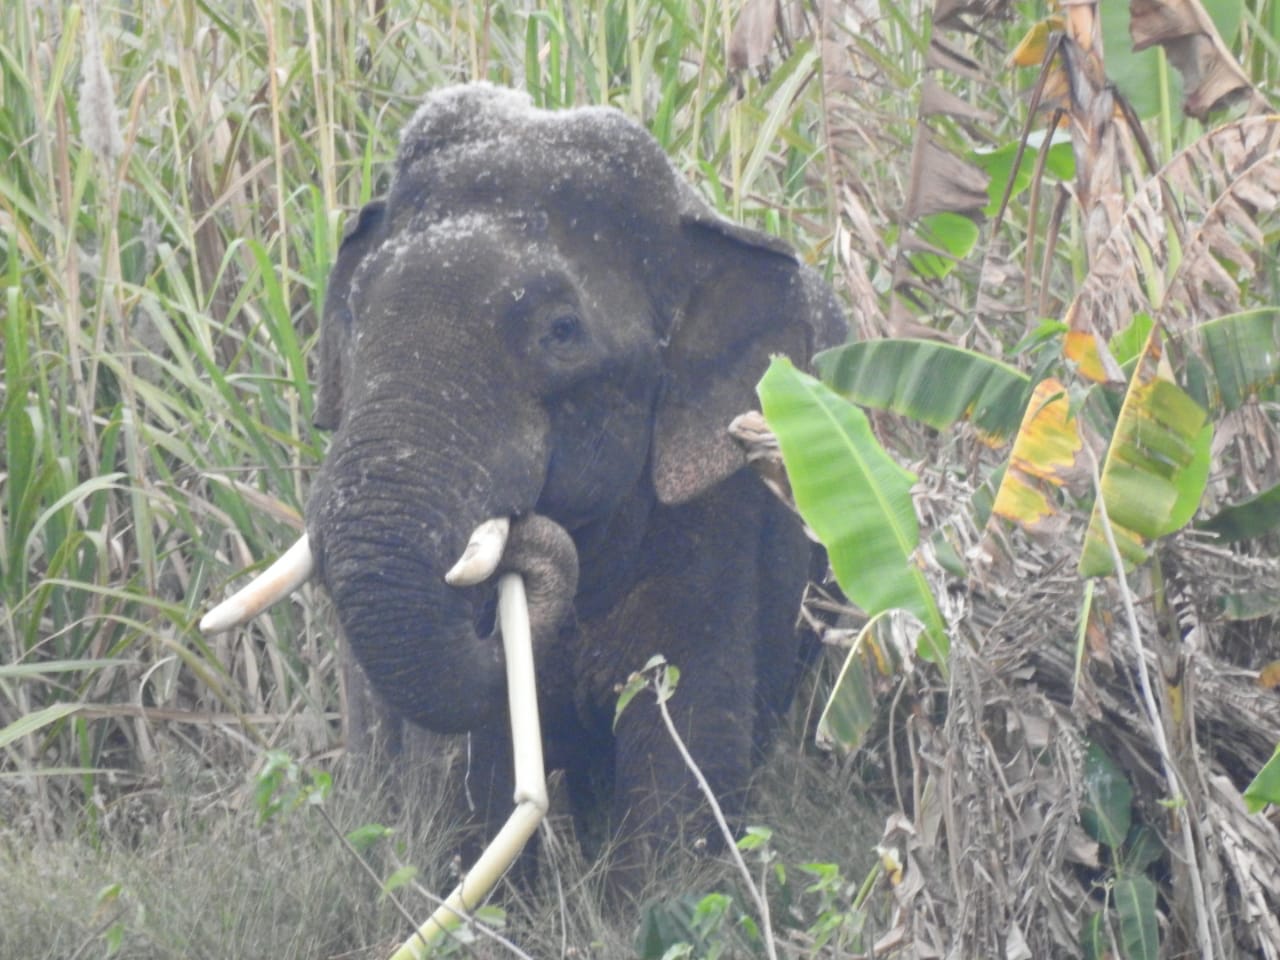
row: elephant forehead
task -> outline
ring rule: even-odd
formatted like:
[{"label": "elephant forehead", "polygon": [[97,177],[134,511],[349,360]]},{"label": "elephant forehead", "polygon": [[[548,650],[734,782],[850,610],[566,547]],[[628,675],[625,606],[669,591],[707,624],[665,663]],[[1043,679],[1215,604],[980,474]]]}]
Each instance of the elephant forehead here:
[{"label": "elephant forehead", "polygon": [[669,168],[664,153],[645,129],[614,108],[591,106],[549,111],[534,107],[527,94],[483,83],[446,88],[427,97],[403,130],[397,158],[399,176],[413,178],[441,162],[439,154],[452,152],[457,158],[485,157],[480,171],[504,159],[492,151],[508,152],[513,165],[537,168],[598,161],[625,153],[667,172]]},{"label": "elephant forehead", "polygon": [[465,254],[472,257],[488,248],[511,248],[500,240],[512,232],[512,225],[504,218],[485,211],[467,211],[462,213],[431,218],[417,218],[404,229],[386,238],[378,251],[383,261],[380,269],[402,269],[422,266],[424,257],[451,259],[456,254]]},{"label": "elephant forehead", "polygon": [[351,295],[356,302],[373,296],[386,302],[419,303],[432,300],[436,306],[463,306],[492,301],[505,291],[513,297],[530,281],[551,276],[569,276],[570,270],[560,252],[551,244],[543,243],[527,229],[526,218],[475,211],[418,222],[387,237],[372,256],[367,257],[351,281]]},{"label": "elephant forehead", "polygon": [[657,142],[640,126],[612,108],[588,107],[550,112],[534,108],[525,95],[481,84],[449,89],[429,97],[404,130],[390,202],[397,215],[450,212],[475,204],[526,210],[540,203],[552,213],[590,218],[592,210],[616,220],[620,210],[644,211],[649,217],[674,216],[675,174]]}]

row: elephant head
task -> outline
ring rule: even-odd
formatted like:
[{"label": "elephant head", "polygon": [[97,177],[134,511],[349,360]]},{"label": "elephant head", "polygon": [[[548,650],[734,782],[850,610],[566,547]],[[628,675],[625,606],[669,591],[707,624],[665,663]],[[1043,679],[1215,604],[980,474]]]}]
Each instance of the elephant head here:
[{"label": "elephant head", "polygon": [[734,416],[754,405],[754,385],[774,352],[805,361],[822,341],[834,341],[842,321],[829,291],[782,243],[719,218],[697,198],[644,129],[609,108],[540,112],[518,93],[475,84],[432,94],[405,128],[389,195],[353,218],[330,277],[320,340],[320,390],[315,424],[335,432],[305,511],[318,574],[331,594],[347,640],[378,692],[400,715],[443,733],[476,728],[502,710],[503,676],[498,645],[487,633],[484,590],[451,587],[444,578],[477,526],[488,519],[542,515],[572,536],[583,564],[581,603],[604,603],[625,562],[626,534],[648,511],[693,500],[741,468],[744,459],[725,429]]}]

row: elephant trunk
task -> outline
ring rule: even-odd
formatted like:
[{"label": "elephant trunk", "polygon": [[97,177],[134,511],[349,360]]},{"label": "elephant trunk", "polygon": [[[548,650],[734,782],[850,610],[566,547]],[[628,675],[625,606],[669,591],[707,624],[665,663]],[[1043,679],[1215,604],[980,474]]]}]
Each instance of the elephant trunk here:
[{"label": "elephant trunk", "polygon": [[447,459],[433,452],[434,445],[412,439],[412,424],[422,422],[422,412],[377,405],[369,414],[344,423],[318,479],[307,509],[307,523],[320,577],[333,600],[346,640],[380,696],[401,716],[431,729],[448,734],[473,729],[494,719],[504,704],[505,677],[500,642],[479,628],[492,587],[457,589],[446,584],[445,576],[464,549],[475,526],[494,515],[508,516],[532,507],[543,475],[535,447],[532,462],[502,471],[452,452]]},{"label": "elephant trunk", "polygon": [[478,634],[473,592],[451,589],[442,578],[449,565],[438,560],[443,548],[405,542],[404,537],[419,524],[391,513],[354,531],[346,524],[319,528],[320,572],[334,603],[345,638],[376,689],[398,714],[438,732],[462,732],[491,720],[501,704],[504,679],[499,643]]}]

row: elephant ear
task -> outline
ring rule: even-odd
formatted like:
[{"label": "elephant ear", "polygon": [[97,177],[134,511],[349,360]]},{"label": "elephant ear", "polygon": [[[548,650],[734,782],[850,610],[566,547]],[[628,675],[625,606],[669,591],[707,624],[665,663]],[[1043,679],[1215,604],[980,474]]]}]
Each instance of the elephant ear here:
[{"label": "elephant ear", "polygon": [[325,430],[336,429],[342,420],[344,389],[350,363],[350,344],[354,319],[350,304],[351,283],[356,270],[381,235],[386,205],[381,201],[374,201],[363,207],[357,215],[347,221],[337,259],[329,275],[322,320],[319,348],[319,390],[312,425]]},{"label": "elephant ear", "polygon": [[734,417],[758,405],[755,388],[773,354],[786,354],[799,366],[806,366],[815,350],[842,341],[846,322],[831,290],[815,272],[799,263],[793,250],[777,238],[725,221],[704,206],[689,190],[682,204],[681,229],[683,234],[688,284],[684,303],[678,305],[665,356],[668,379],[654,422],[653,481],[659,499],[668,505],[686,502],[723,480],[745,464],[744,453],[726,430]]}]

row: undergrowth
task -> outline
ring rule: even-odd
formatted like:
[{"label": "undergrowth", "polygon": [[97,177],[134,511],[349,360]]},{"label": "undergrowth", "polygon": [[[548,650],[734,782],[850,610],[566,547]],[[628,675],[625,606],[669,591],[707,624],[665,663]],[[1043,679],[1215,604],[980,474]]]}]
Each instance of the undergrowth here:
[{"label": "undergrowth", "polygon": [[[29,958],[116,957],[134,960],[258,960],[263,957],[370,958],[386,956],[413,928],[392,897],[419,922],[435,907],[430,895],[444,893],[455,883],[462,833],[439,781],[406,812],[389,784],[385,792],[359,787],[340,771],[320,810],[308,801],[264,820],[254,787],[226,771],[202,770],[185,750],[163,757],[163,783],[103,814],[97,836],[70,835],[40,842],[12,823],[0,836],[0,956]],[[657,865],[630,909],[610,908],[601,864],[583,860],[567,815],[556,815],[542,831],[534,879],[504,886],[482,917],[527,956],[646,957],[646,944],[666,950],[687,943],[694,956],[734,956],[753,942],[738,929],[750,903],[727,861],[676,848]],[[843,877],[855,886],[873,872],[872,843],[880,828],[879,810],[843,810],[829,799],[851,791],[847,772],[780,750],[760,773],[754,819],[782,825],[769,840],[767,890],[779,906],[779,937],[797,948],[812,940],[817,921],[845,918],[850,893],[832,880]],[[520,955],[477,933],[452,949],[459,955]],[[691,922],[699,907],[714,903],[723,911],[713,926]],[[376,880],[340,840],[338,834],[354,839]],[[792,871],[788,883],[778,881],[777,866]],[[765,865],[764,851],[749,856],[754,864]]]}]

